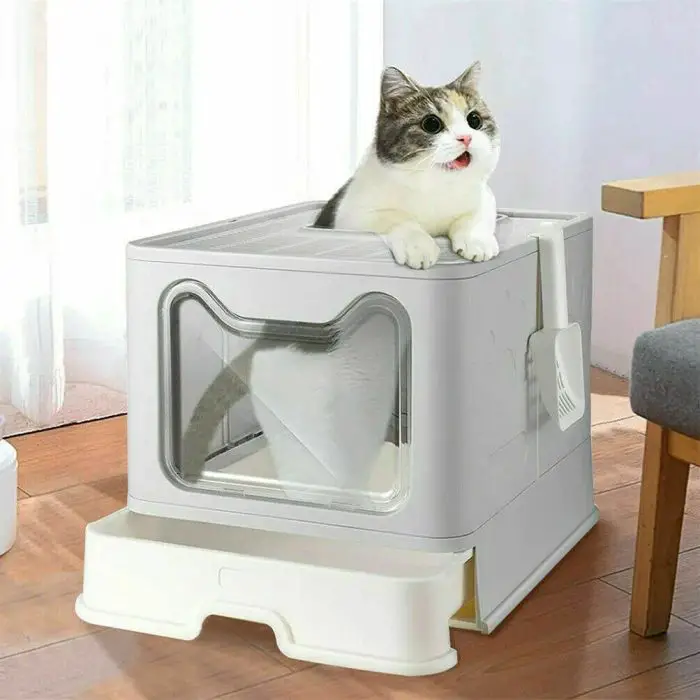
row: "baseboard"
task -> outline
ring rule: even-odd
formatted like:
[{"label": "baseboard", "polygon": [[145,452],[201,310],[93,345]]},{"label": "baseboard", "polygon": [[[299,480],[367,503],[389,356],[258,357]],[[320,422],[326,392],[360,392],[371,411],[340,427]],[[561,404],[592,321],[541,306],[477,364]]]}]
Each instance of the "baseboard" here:
[{"label": "baseboard", "polygon": [[610,350],[599,346],[593,345],[591,348],[591,365],[597,368],[615,375],[623,379],[629,379],[631,357],[627,354]]}]

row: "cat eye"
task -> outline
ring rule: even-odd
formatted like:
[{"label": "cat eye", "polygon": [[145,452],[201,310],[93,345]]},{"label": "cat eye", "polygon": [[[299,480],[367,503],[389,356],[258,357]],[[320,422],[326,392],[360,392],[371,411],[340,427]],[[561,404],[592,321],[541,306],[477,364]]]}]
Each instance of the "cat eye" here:
[{"label": "cat eye", "polygon": [[443,123],[440,118],[435,115],[428,115],[423,119],[421,123],[421,127],[426,133],[431,134],[436,134],[442,131],[444,127]]},{"label": "cat eye", "polygon": [[467,123],[472,129],[479,130],[483,124],[483,120],[480,114],[475,111],[471,111],[467,116]]}]

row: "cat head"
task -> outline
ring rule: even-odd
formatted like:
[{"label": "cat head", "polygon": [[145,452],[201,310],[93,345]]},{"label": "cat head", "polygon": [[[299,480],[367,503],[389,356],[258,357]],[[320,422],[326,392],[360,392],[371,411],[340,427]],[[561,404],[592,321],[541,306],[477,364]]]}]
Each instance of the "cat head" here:
[{"label": "cat head", "polygon": [[462,172],[487,178],[495,169],[500,153],[500,140],[498,128],[493,116],[479,93],[478,84],[481,67],[478,60],[455,80],[443,86],[435,87],[422,86],[395,67],[386,68],[382,76],[380,109],[377,120],[375,146],[377,155],[381,162],[416,171],[427,171],[435,169],[456,173]]}]

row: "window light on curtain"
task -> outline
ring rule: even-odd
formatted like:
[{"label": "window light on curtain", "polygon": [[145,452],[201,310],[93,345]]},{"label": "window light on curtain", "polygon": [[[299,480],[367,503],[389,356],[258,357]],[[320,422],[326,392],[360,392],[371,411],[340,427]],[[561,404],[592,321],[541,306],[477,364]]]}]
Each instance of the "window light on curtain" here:
[{"label": "window light on curtain", "polygon": [[121,412],[126,409],[124,246],[131,239],[303,200],[327,197],[346,179],[371,138],[382,62],[382,0],[4,0],[0,5],[0,252],[0,415],[5,417],[4,434]]}]

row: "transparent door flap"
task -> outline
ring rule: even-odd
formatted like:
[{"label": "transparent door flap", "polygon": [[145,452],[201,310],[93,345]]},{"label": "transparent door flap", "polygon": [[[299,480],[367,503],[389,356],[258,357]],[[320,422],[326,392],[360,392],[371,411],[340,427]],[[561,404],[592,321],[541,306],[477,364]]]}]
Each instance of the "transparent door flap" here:
[{"label": "transparent door flap", "polygon": [[162,334],[164,466],[179,486],[255,497],[291,500],[342,508],[387,511],[399,505],[407,487],[409,323],[405,310],[390,296],[372,293],[355,300],[331,321],[317,324],[243,318],[229,310],[208,290],[198,282],[186,281],[169,288],[162,300]]}]

